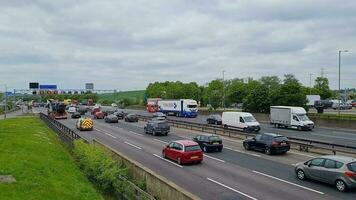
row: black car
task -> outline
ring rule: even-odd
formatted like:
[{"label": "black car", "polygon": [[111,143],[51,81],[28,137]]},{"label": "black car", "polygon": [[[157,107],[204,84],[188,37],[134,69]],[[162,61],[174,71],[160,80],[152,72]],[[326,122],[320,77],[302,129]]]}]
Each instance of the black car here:
[{"label": "black car", "polygon": [[169,131],[170,131],[170,127],[167,121],[163,120],[158,120],[152,119],[154,120],[149,121],[144,128],[144,132],[147,134],[150,133],[154,136],[158,135],[156,134],[164,135],[168,135]]},{"label": "black car", "polygon": [[126,115],[124,119],[126,123],[127,122],[138,122],[138,116],[135,114],[130,114]]},{"label": "black car", "polygon": [[219,136],[215,135],[198,135],[193,138],[193,141],[197,142],[201,148],[204,152],[217,151],[221,152],[223,148],[222,140]]},{"label": "black car", "polygon": [[113,114],[108,114],[110,115],[105,116],[104,119],[106,123],[118,123],[118,117],[117,116]]},{"label": "black car", "polygon": [[117,111],[113,113],[113,114],[117,116],[119,120],[120,120],[124,119],[125,115],[125,113],[121,111]]},{"label": "black car", "polygon": [[325,109],[333,107],[332,106],[333,102],[329,100],[317,100],[314,102],[314,106],[317,110],[317,108],[321,108]]},{"label": "black car", "polygon": [[164,113],[160,112],[155,112],[153,115],[154,118],[158,117],[162,117],[167,118],[167,117]]},{"label": "black car", "polygon": [[282,135],[271,133],[263,133],[261,134],[257,134],[254,138],[243,140],[243,145],[246,150],[253,150],[260,151],[264,152],[269,155],[271,154],[275,154],[279,153],[283,154],[290,150],[290,144],[287,137],[286,137]]},{"label": "black car", "polygon": [[209,115],[206,121],[207,121],[208,124],[213,124],[220,125],[222,124],[222,120],[221,116],[217,114],[212,114],[214,115]]},{"label": "black car", "polygon": [[81,116],[82,115],[78,112],[75,112],[71,114],[71,118],[80,118]]}]

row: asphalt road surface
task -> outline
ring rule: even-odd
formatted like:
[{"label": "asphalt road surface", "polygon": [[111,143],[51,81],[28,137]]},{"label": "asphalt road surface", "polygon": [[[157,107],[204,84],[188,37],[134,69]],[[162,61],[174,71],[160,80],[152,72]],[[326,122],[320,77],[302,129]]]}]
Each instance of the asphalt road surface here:
[{"label": "asphalt road surface", "polygon": [[192,193],[203,199],[260,199],[272,200],[285,199],[340,199],[351,200],[356,198],[356,191],[345,193],[340,193],[332,186],[327,185],[310,181],[300,181],[295,177],[293,164],[309,159],[315,155],[309,154],[304,154],[297,152],[290,152],[285,155],[268,156],[257,152],[247,151],[242,149],[241,141],[235,141],[228,139],[224,139],[224,148],[222,152],[205,154],[203,164],[180,166],[161,157],[162,149],[166,143],[172,140],[191,138],[197,132],[173,128],[168,136],[156,136],[148,135],[143,133],[143,122],[137,123],[128,123],[120,121],[118,124],[108,124],[101,120],[94,120],[94,131],[89,131],[81,132],[75,129],[75,120],[71,119],[59,121],[61,122],[74,130],[80,135],[90,140],[95,139],[121,152],[140,163]]}]

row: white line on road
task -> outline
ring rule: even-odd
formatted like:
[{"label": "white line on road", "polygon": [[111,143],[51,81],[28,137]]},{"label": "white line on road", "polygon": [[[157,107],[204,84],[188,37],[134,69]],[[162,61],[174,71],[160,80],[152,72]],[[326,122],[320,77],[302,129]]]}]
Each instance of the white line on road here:
[{"label": "white line on road", "polygon": [[169,143],[162,140],[157,139],[153,139],[153,140],[166,144],[167,144]]},{"label": "white line on road", "polygon": [[182,168],[184,167],[180,165],[171,161],[160,156],[156,154],[153,154],[154,156],[159,158],[172,164],[173,164],[178,167]]},{"label": "white line on road", "polygon": [[240,150],[227,147],[223,147],[226,149],[241,153],[254,156],[256,157],[260,157],[262,156],[257,154],[245,152]]},{"label": "white line on road", "polygon": [[137,146],[126,141],[123,143],[125,143],[131,146],[140,150],[143,149],[141,147]]},{"label": "white line on road", "polygon": [[204,154],[204,156],[217,161],[225,163],[225,161],[211,156]]},{"label": "white line on road", "polygon": [[210,178],[208,178],[206,179],[217,184],[228,189],[233,191],[237,193],[253,200],[257,200],[257,198],[255,198],[242,192],[230,187],[219,182]]},{"label": "white line on road", "polygon": [[139,136],[143,136],[145,135],[141,134],[131,131],[128,131],[131,133]]},{"label": "white line on road", "polygon": [[306,190],[307,190],[320,194],[324,194],[324,193],[310,188],[300,185],[284,180],[270,175],[262,173],[263,172],[260,172],[253,170],[254,173],[262,175],[276,180],[292,185],[298,187],[302,188]]},{"label": "white line on road", "polygon": [[94,130],[101,132],[111,137],[116,139],[116,136],[113,135],[105,131],[95,128],[94,129]]}]

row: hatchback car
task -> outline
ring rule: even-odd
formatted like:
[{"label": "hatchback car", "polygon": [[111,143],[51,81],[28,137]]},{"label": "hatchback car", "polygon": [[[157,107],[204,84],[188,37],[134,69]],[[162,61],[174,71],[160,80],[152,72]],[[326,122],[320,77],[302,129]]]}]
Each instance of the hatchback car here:
[{"label": "hatchback car", "polygon": [[75,112],[71,114],[71,118],[80,118],[81,116],[82,115],[78,112]]},{"label": "hatchback car", "polygon": [[323,156],[311,159],[305,162],[297,163],[295,167],[295,172],[298,179],[303,180],[307,179],[311,179],[330,184],[335,185],[336,189],[342,192],[344,192],[350,189],[356,188],[356,159],[354,158],[336,155],[329,155],[327,156]]},{"label": "hatchback car", "polygon": [[106,116],[105,115],[104,119],[106,123],[118,123],[118,117],[115,115],[111,114]]},{"label": "hatchback car", "polygon": [[126,123],[127,122],[138,122],[138,116],[135,114],[130,114],[126,115],[124,119]]},{"label": "hatchback car", "polygon": [[217,151],[221,152],[223,148],[222,140],[219,136],[215,135],[198,135],[193,138],[193,141],[197,142],[201,148],[204,152]]},{"label": "hatchback car", "polygon": [[105,115],[102,111],[97,111],[99,112],[95,112],[94,117],[96,119],[104,119]]},{"label": "hatchback car", "polygon": [[189,140],[176,140],[178,141],[173,141],[168,144],[162,151],[162,156],[165,158],[172,160],[177,161],[178,164],[197,163],[201,163],[203,159],[203,153],[200,147],[196,142]]},{"label": "hatchback car", "polygon": [[257,135],[253,138],[243,141],[243,145],[246,150],[253,150],[265,152],[267,155],[280,153],[282,154],[285,153],[290,150],[290,144],[286,136],[272,133],[263,133]]},{"label": "hatchback car", "polygon": [[144,131],[147,135],[147,133],[151,133],[154,136],[159,135],[157,134],[164,135],[168,135],[169,131],[170,131],[170,127],[167,121],[163,120],[156,120],[156,118],[155,118],[148,122],[144,128]]},{"label": "hatchback car", "polygon": [[209,115],[207,119],[206,120],[208,124],[212,124],[221,125],[222,123],[222,119],[220,115],[216,114],[212,115]]}]

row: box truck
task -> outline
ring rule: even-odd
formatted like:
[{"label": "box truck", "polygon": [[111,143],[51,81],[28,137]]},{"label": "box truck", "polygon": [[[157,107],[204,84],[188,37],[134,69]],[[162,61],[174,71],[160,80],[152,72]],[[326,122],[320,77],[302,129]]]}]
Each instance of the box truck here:
[{"label": "box truck", "polygon": [[286,128],[292,128],[300,130],[312,130],[314,127],[314,122],[309,119],[305,110],[303,107],[280,106],[279,106],[271,106],[270,109],[270,123],[279,128],[281,127]]},{"label": "box truck", "polygon": [[196,117],[197,115],[198,110],[197,105],[198,107],[197,101],[190,99],[182,99],[178,100],[158,100],[157,105],[158,103],[158,111],[163,113],[167,115],[173,115],[179,117]]},{"label": "box truck", "polygon": [[222,123],[225,128],[232,127],[242,129],[247,132],[249,132],[253,131],[258,132],[260,129],[260,125],[251,113],[243,112],[223,112],[222,117]]}]

